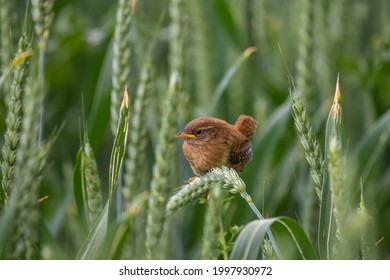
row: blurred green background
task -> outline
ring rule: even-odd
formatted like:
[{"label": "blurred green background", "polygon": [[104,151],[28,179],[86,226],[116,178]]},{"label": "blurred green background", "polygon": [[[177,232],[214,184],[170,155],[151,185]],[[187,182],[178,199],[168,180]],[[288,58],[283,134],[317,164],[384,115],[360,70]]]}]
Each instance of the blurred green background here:
[{"label": "blurred green background", "polygon": [[[304,98],[313,127],[323,148],[325,123],[332,101],[337,77],[339,73],[344,117],[345,137],[348,154],[354,154],[361,141],[379,119],[390,112],[390,0],[332,0],[326,1],[286,0],[199,0],[187,2],[184,8],[185,32],[183,85],[177,110],[178,132],[193,118],[208,115],[213,94],[225,73],[248,47],[254,46],[258,49],[237,70],[220,99],[214,116],[233,123],[240,114],[252,115],[259,123],[257,133],[253,140],[254,160],[248,164],[242,176],[256,205],[266,217],[289,216],[301,223],[308,232],[317,218],[310,215],[313,194],[307,189],[314,189],[303,150],[300,144],[291,118],[288,73],[281,54],[281,48],[287,66]],[[41,204],[43,219],[50,233],[42,246],[48,250],[47,256],[54,258],[74,258],[82,241],[74,198],[72,177],[76,154],[80,146],[81,122],[85,119],[103,185],[103,193],[107,195],[109,160],[113,139],[110,127],[110,102],[112,46],[117,1],[75,0],[55,0],[54,5],[54,18],[47,47],[45,76],[47,89],[45,102],[44,134],[47,138],[55,127],[65,124],[51,152],[39,195],[50,197]],[[167,12],[170,1],[138,0],[131,21],[131,69],[128,84],[131,104],[136,91],[141,67],[148,47],[158,31],[152,55],[153,74],[146,123],[148,139],[147,156],[143,168],[145,189],[149,186],[154,160],[154,150],[160,125],[161,105],[168,87],[169,65],[170,18]],[[385,145],[383,152],[371,158],[368,150],[365,157],[359,158],[365,166],[362,177],[352,179],[357,182],[354,195],[359,196],[362,184],[367,209],[375,224],[374,231],[380,258],[390,259],[390,148],[387,133],[378,145]],[[171,258],[199,258],[199,245],[202,240],[205,204],[196,204],[186,208],[175,220],[172,233],[175,239]],[[231,201],[223,219],[226,231],[233,225],[243,225],[256,218],[245,202],[236,198]],[[172,162],[172,192],[193,174],[183,156],[181,148],[182,141],[178,141],[175,152],[176,161]],[[13,48],[20,34],[25,11],[25,1],[11,1]],[[5,119],[6,107],[3,102],[0,109],[0,118]],[[0,128],[4,132],[5,123],[1,121]],[[159,18],[164,15],[159,30]]]}]

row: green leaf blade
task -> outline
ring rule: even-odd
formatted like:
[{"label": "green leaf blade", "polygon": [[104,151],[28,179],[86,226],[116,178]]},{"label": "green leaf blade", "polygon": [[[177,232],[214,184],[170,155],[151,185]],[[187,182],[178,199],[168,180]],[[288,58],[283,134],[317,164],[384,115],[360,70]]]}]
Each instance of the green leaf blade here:
[{"label": "green leaf blade", "polygon": [[264,240],[266,233],[268,229],[272,223],[268,220],[257,220],[249,223],[245,227],[240,233],[235,243],[230,255],[230,259],[235,259],[250,260],[257,259],[262,242]]},{"label": "green leaf blade", "polygon": [[129,122],[129,100],[127,88],[125,90],[123,99],[119,115],[119,120],[118,124],[112,152],[111,154],[109,172],[109,201],[111,204],[113,197],[114,193],[116,189],[120,171],[123,161],[125,154],[127,141]]},{"label": "green leaf blade", "polygon": [[290,218],[286,217],[276,217],[278,218],[267,219],[259,221],[254,221],[246,225],[237,238],[229,259],[257,259],[259,255],[259,251],[262,245],[268,230],[271,228],[284,259],[318,259],[317,254],[304,231],[299,224]]},{"label": "green leaf blade", "polygon": [[82,161],[83,153],[82,148],[80,148],[77,153],[76,156],[75,165],[73,175],[73,181],[74,195],[77,208],[79,214],[81,218],[81,222],[85,231],[88,227],[87,218],[87,214],[85,210],[88,208],[86,203],[85,190],[84,177],[82,165]]},{"label": "green leaf blade", "polygon": [[249,47],[240,55],[228,69],[225,73],[218,85],[215,91],[210,104],[211,104],[209,110],[210,115],[214,115],[216,111],[219,100],[221,99],[229,83],[235,74],[239,69],[249,58],[256,50],[256,48],[254,47]]},{"label": "green leaf blade", "polygon": [[77,254],[76,259],[81,260],[90,260],[97,259],[100,255],[100,253],[106,237],[108,223],[109,213],[109,205],[108,200],[106,204],[94,226],[87,237],[83,245]]},{"label": "green leaf blade", "polygon": [[326,136],[325,145],[324,166],[325,166],[323,179],[322,190],[322,194],[319,218],[318,229],[318,248],[320,259],[330,259],[330,252],[332,247],[334,235],[333,206],[332,198],[329,181],[328,164],[327,156],[328,152],[328,146],[331,136],[335,129],[333,117],[333,112],[334,106],[332,106],[329,113],[326,125],[326,130],[325,134]]}]

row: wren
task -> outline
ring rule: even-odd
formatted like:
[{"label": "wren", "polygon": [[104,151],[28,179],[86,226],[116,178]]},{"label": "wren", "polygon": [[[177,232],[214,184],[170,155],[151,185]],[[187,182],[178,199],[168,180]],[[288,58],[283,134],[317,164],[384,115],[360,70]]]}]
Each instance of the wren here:
[{"label": "wren", "polygon": [[230,124],[223,120],[212,117],[202,117],[193,120],[186,125],[183,132],[176,134],[176,138],[184,138],[183,148],[184,154],[190,165],[194,173],[199,176],[203,175],[215,167],[227,166],[232,168],[239,172],[243,171],[246,163],[253,159],[253,155],[250,138],[254,136],[257,125],[257,123],[251,116],[241,115],[237,120],[234,125]]}]

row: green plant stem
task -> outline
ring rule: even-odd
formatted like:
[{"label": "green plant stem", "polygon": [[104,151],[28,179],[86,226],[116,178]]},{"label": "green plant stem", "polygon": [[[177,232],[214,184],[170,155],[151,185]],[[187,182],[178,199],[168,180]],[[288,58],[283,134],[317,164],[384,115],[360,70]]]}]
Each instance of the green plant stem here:
[{"label": "green plant stem", "polygon": [[[245,192],[240,193],[240,194],[245,200],[248,204],[254,213],[255,213],[259,220],[264,220],[264,218],[253,202],[251,197]],[[275,253],[278,257],[280,259],[281,259],[282,255],[275,239],[271,230],[269,229],[268,228],[267,233],[268,237],[272,245],[272,247]]]}]

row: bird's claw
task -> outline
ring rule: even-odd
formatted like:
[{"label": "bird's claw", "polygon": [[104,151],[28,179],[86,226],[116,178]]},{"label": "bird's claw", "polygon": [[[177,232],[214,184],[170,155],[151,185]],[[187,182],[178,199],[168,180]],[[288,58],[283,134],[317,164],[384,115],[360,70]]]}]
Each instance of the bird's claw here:
[{"label": "bird's claw", "polygon": [[[200,177],[194,176],[196,177],[192,177],[187,180],[188,185],[189,184],[195,180],[199,178]],[[208,192],[205,192],[204,195],[205,202],[206,201],[208,200]]]},{"label": "bird's claw", "polygon": [[187,184],[188,182],[189,184],[193,182],[195,180],[199,178],[196,176],[194,177],[192,177],[187,180]]}]

